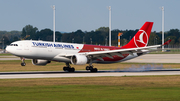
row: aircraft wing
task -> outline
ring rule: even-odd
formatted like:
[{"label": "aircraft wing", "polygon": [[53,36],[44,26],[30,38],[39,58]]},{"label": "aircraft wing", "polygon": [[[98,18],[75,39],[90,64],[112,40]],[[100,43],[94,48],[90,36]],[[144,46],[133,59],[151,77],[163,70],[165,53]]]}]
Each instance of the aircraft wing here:
[{"label": "aircraft wing", "polygon": [[83,53],[78,53],[81,54],[85,54],[86,56],[90,56],[90,55],[94,57],[95,58],[99,58],[97,59],[104,60],[101,58],[105,57],[114,58],[112,56],[116,55],[120,57],[124,57],[123,54],[129,54],[133,55],[133,53],[140,53],[147,52],[149,51],[145,49],[149,49],[156,48],[161,46],[163,45],[153,45],[155,46],[151,46],[143,47],[135,48],[121,49],[114,50],[104,51],[89,52]]},{"label": "aircraft wing", "polygon": [[[123,54],[128,54],[135,55],[132,53],[137,53],[149,52],[151,51],[145,49],[150,49],[160,47],[164,45],[166,45],[170,43],[172,41],[170,40],[169,40],[162,45],[156,45],[143,47],[133,48],[125,48],[113,50],[103,51],[86,52],[78,53],[79,54],[89,56],[94,56],[92,57],[97,59],[104,60],[101,58],[106,57],[113,58],[112,56],[116,55],[120,57],[124,57]],[[68,54],[64,55],[62,54],[58,56],[69,57],[70,59],[70,57],[74,55],[75,54]]]},{"label": "aircraft wing", "polygon": [[156,45],[143,47],[133,48],[128,48],[122,49],[124,48],[115,50],[103,51],[90,52],[86,52],[85,55],[87,56],[91,55],[95,58],[99,58],[97,59],[104,60],[101,58],[105,57],[108,57],[113,59],[112,55],[113,56],[116,55],[120,57],[125,57],[121,54],[128,54],[135,55],[132,53],[137,53],[149,52],[151,51],[145,49],[150,49],[160,47],[166,45],[167,45],[172,41],[170,40],[169,40],[162,45]]},{"label": "aircraft wing", "polygon": [[118,53],[127,54],[128,53],[129,54],[134,53],[138,53],[143,52],[141,50],[155,48],[162,46],[160,45],[156,45],[152,46],[144,47],[135,48],[123,49],[111,50],[107,51],[103,51],[89,52],[84,53],[87,55],[92,55],[101,54],[105,54],[110,53],[108,54],[114,53]]},{"label": "aircraft wing", "polygon": [[115,55],[122,56],[122,54],[129,54],[133,55],[133,53],[142,53],[144,50],[149,49],[160,47],[166,45],[167,45],[172,41],[170,40],[169,40],[162,45],[156,45],[143,47],[133,48],[128,48],[122,49],[124,48],[115,50],[103,51],[99,51],[91,52],[87,52],[84,54],[88,56],[89,55],[96,55],[107,54],[112,56]]}]

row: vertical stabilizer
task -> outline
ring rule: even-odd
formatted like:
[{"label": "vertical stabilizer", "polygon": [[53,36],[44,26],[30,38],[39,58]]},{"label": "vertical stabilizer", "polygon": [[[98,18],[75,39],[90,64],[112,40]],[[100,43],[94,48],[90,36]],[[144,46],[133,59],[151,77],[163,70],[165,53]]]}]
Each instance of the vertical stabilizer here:
[{"label": "vertical stabilizer", "polygon": [[131,48],[146,47],[147,46],[151,32],[152,26],[153,26],[153,22],[145,22],[145,23],[139,30],[131,40],[129,43],[122,47],[123,48]]}]

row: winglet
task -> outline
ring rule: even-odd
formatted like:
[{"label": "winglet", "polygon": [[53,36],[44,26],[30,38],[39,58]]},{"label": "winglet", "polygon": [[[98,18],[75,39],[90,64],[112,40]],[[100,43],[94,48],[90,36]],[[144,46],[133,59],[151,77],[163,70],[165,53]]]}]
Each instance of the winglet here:
[{"label": "winglet", "polygon": [[163,45],[167,45],[171,42],[171,38],[170,40],[166,41]]}]

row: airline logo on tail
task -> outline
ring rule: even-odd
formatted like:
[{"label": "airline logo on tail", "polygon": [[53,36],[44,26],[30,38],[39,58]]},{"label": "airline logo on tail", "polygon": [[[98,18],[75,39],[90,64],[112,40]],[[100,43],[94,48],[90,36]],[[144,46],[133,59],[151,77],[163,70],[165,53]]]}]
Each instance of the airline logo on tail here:
[{"label": "airline logo on tail", "polygon": [[135,35],[130,41],[129,43],[122,47],[123,48],[133,48],[146,47],[148,43],[149,38],[151,33],[152,25],[153,27],[153,22],[145,22],[145,23]]},{"label": "airline logo on tail", "polygon": [[147,33],[143,30],[139,30],[136,36],[134,36],[134,42],[137,48],[138,47],[143,47],[147,46],[148,40],[149,39]]}]

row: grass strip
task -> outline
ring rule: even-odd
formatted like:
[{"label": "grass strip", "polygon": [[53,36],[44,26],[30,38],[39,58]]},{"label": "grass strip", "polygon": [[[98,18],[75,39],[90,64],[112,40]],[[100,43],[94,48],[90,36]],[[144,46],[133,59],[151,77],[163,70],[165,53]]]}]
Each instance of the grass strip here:
[{"label": "grass strip", "polygon": [[2,53],[4,54],[0,54],[0,56],[14,56],[12,54],[8,53]]},{"label": "grass strip", "polygon": [[180,76],[149,76],[145,77],[98,77],[76,78],[63,78],[41,79],[16,79],[4,80],[0,80],[0,99],[3,101],[20,101],[18,100],[35,101],[71,101],[93,101],[91,100],[98,101],[119,101],[119,100],[123,101],[127,101],[131,100],[136,101],[178,101],[180,98],[179,94],[180,92]]}]

